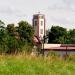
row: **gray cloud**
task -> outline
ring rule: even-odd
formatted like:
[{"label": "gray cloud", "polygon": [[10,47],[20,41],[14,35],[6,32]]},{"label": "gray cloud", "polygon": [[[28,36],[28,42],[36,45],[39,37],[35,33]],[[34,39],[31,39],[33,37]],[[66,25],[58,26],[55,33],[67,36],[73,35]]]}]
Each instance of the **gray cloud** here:
[{"label": "gray cloud", "polygon": [[3,15],[1,14],[11,16],[22,17],[26,16],[26,14],[20,10],[15,8],[10,7],[6,8],[0,9],[0,14]]},{"label": "gray cloud", "polygon": [[52,20],[60,24],[64,24],[65,25],[70,24],[71,25],[75,24],[75,22],[71,21],[66,18],[59,18],[51,17]]},{"label": "gray cloud", "polygon": [[48,6],[48,10],[59,10],[70,11],[75,12],[75,0],[60,0],[60,2],[58,2],[52,5],[53,6]]},{"label": "gray cloud", "polygon": [[40,12],[46,15],[47,24],[49,25],[50,24],[59,23],[57,24],[62,24],[64,26],[68,25],[67,28],[68,26],[71,27],[75,24],[74,19],[75,21],[75,0],[0,0],[0,19],[5,19],[3,20],[7,19],[5,20],[9,22],[8,23],[11,21],[15,22],[23,18],[24,19],[25,19],[32,23],[31,20],[32,22],[32,15],[40,11],[42,11]]}]

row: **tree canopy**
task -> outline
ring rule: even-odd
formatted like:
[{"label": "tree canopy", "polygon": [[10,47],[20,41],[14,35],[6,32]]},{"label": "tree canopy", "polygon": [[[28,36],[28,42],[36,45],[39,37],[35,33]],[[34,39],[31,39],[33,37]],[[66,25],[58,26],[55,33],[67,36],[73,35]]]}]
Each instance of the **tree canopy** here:
[{"label": "tree canopy", "polygon": [[59,26],[52,26],[49,32],[48,37],[49,41],[48,39],[48,43],[53,43],[66,44],[75,44],[75,29],[70,29],[72,30],[67,31],[67,29]]},{"label": "tree canopy", "polygon": [[[0,53],[4,52],[7,53],[13,53],[24,50],[27,50],[27,47],[30,46],[31,46],[32,49],[33,43],[33,38],[34,34],[32,26],[26,21],[20,21],[18,24],[18,26],[15,26],[15,24],[8,24],[7,27],[4,27],[4,21],[3,23],[0,19]],[[23,48],[24,47],[26,48]],[[30,50],[31,52],[31,49]]]}]

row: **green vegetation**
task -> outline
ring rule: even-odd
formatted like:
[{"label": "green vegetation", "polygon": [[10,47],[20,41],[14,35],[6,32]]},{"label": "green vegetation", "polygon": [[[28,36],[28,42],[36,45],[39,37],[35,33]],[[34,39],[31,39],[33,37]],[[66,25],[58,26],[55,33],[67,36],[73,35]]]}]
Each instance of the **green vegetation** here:
[{"label": "green vegetation", "polygon": [[[29,54],[27,53],[31,53],[34,43],[33,41],[34,33],[32,26],[27,22],[25,21],[20,21],[18,24],[18,26],[16,26],[13,24],[8,24],[6,28],[4,25],[5,25],[0,19],[0,75],[75,75],[75,56],[65,56],[63,60],[63,58],[59,58],[59,55],[53,52],[50,53],[48,57],[42,57],[39,55],[38,57],[34,56],[27,55]],[[68,43],[75,44],[75,29],[67,31],[66,29],[58,26],[52,26],[51,30],[48,33],[47,31],[47,36],[49,36],[49,43]]]},{"label": "green vegetation", "polygon": [[[4,55],[0,56],[0,75],[75,75],[75,60],[71,60],[71,57],[69,60],[65,60],[60,58],[54,57],[49,57],[45,58],[39,57],[33,57],[26,55],[28,56],[24,55],[20,55],[22,54],[18,55],[12,55],[14,56],[10,55]],[[70,60],[72,61],[69,61]]]},{"label": "green vegetation", "polygon": [[[7,53],[11,54],[12,53],[16,53],[24,51],[26,52],[31,52],[31,51],[33,47],[33,38],[34,34],[32,26],[27,22],[25,21],[20,21],[18,24],[18,26],[16,26],[13,24],[8,24],[6,28],[4,25],[5,25],[4,22],[3,23],[0,19],[0,54],[3,53]],[[30,47],[30,51],[29,50]]]},{"label": "green vegetation", "polygon": [[66,44],[75,44],[75,29],[72,29],[67,31],[67,29],[59,26],[52,26],[50,30],[46,32],[48,33],[47,34],[49,41],[48,39],[48,43],[53,43]]}]

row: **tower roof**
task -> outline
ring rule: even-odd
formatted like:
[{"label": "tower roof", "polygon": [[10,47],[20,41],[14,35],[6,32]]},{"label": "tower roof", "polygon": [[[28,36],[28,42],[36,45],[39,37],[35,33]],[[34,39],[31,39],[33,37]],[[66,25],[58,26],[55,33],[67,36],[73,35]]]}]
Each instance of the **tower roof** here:
[{"label": "tower roof", "polygon": [[33,18],[39,18],[37,17],[44,18],[45,18],[45,15],[43,14],[37,13],[39,14],[35,14],[34,13]]},{"label": "tower roof", "polygon": [[38,13],[33,15],[34,16],[45,16],[45,15],[40,13],[39,11]]}]

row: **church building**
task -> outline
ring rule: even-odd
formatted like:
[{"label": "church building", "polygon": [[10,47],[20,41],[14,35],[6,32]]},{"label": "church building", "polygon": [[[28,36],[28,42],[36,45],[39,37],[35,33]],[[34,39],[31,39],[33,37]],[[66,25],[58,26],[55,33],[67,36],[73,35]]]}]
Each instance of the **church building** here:
[{"label": "church building", "polygon": [[[34,31],[34,36],[35,34],[34,41],[36,46],[39,47],[40,43],[42,45],[41,49],[45,51],[43,52],[48,51],[46,52],[54,50],[52,51],[58,51],[59,54],[62,55],[66,54],[66,56],[68,52],[70,54],[75,53],[75,44],[50,44],[41,42],[43,39],[44,41],[44,36],[46,35],[46,31],[45,26],[46,28],[45,22],[46,24],[45,19],[45,15],[43,14],[37,13],[39,14],[34,14],[33,16],[32,23]],[[74,52],[73,53],[73,51],[74,51]]]}]

